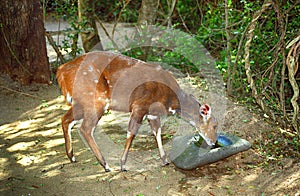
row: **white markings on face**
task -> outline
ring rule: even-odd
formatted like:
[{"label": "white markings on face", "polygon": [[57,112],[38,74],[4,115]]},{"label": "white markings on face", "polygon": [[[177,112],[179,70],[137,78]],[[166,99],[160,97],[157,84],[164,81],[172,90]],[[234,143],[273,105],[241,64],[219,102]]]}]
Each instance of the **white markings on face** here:
[{"label": "white markings on face", "polygon": [[159,117],[157,116],[151,115],[147,115],[147,118],[150,120],[155,120]]},{"label": "white markings on face", "polygon": [[176,110],[173,110],[170,106],[169,111],[170,112],[174,115],[176,112]]}]

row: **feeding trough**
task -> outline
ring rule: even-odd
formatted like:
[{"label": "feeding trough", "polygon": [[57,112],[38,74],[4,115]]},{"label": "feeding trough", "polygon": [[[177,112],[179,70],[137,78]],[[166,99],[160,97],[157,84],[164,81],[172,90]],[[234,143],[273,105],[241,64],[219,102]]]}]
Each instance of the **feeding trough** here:
[{"label": "feeding trough", "polygon": [[197,135],[183,136],[179,136],[175,137],[172,144],[172,148],[170,152],[170,157],[173,163],[179,168],[187,170],[190,170],[200,166],[215,162],[240,152],[247,150],[251,147],[250,143],[246,140],[232,134],[221,132],[219,132],[216,147],[211,149],[207,148],[207,144],[201,137]]}]

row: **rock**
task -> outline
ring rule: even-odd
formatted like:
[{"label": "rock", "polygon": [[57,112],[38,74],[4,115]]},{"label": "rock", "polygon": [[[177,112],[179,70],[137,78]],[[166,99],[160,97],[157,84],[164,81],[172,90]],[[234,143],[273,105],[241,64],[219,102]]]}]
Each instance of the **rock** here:
[{"label": "rock", "polygon": [[251,147],[250,143],[246,140],[242,139],[235,135],[227,133],[219,132],[218,135],[218,147],[211,149],[207,148],[205,144],[199,145],[195,140],[196,135],[184,136],[178,136],[174,138],[172,144],[172,148],[170,152],[170,158],[176,167],[187,170],[190,170],[203,165],[215,162],[235,154],[239,152],[247,150]]}]

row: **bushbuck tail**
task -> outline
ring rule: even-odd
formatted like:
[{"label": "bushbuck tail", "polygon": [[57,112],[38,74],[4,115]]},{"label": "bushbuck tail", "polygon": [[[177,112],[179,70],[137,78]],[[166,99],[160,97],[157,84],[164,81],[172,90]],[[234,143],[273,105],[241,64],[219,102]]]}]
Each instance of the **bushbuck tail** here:
[{"label": "bushbuck tail", "polygon": [[116,53],[100,51],[102,52],[95,52],[87,53],[70,62],[62,65],[58,68],[57,75],[58,83],[66,100],[72,106],[62,118],[62,127],[64,135],[66,151],[67,155],[71,162],[75,162],[71,140],[71,130],[77,121],[83,119],[80,129],[81,133],[99,162],[104,167],[105,171],[111,171],[92,135],[98,122],[106,110],[111,110],[127,112],[131,112],[127,133],[127,137],[123,153],[121,159],[121,171],[126,171],[125,166],[131,144],[136,135],[144,117],[146,117],[153,132],[156,138],[157,143],[161,159],[164,165],[169,164],[169,161],[163,147],[161,137],[161,128],[160,117],[163,115],[174,114],[176,113],[196,128],[209,146],[213,146],[217,139],[216,128],[217,130],[217,121],[211,114],[211,110],[210,106],[206,104],[200,105],[192,95],[187,94],[182,91],[172,74],[162,69],[159,65],[151,64]]}]

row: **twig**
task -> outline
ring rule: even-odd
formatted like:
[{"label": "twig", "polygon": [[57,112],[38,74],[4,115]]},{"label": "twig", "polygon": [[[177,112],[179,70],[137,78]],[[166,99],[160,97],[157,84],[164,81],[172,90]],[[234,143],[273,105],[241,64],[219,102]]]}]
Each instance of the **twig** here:
[{"label": "twig", "polygon": [[130,2],[132,0],[126,0],[125,4],[124,5],[120,11],[118,17],[118,18],[114,24],[112,32],[112,38],[114,38],[114,35],[116,27],[119,22],[119,21],[121,18],[121,16],[123,11]]},{"label": "twig", "polygon": [[45,32],[45,34],[50,44],[53,48],[57,54],[58,58],[60,59],[61,63],[65,63],[65,61],[62,54],[56,44],[49,32]]},{"label": "twig", "polygon": [[170,27],[172,25],[171,22],[171,17],[175,9],[175,6],[177,2],[177,0],[172,0],[172,4],[170,7],[169,1],[167,1],[168,5],[168,14],[165,20],[166,21],[163,21],[161,25],[163,26],[168,23],[168,27]]},{"label": "twig", "polygon": [[297,102],[297,101],[299,97],[299,87],[296,80],[295,79],[295,74],[297,70],[295,69],[297,64],[300,51],[300,41],[296,42],[295,42],[291,48],[288,54],[286,63],[288,68],[288,74],[289,80],[294,92],[291,102],[293,107],[294,113],[293,112],[292,124],[296,131],[300,134],[299,122],[298,121],[299,106]]},{"label": "twig", "polygon": [[26,93],[15,90],[12,89],[4,86],[0,85],[0,88],[10,91],[16,93],[30,97],[40,99],[40,97],[36,96]]},{"label": "twig", "polygon": [[[247,31],[246,38],[244,60],[245,58],[245,68],[248,82],[252,91],[252,95],[255,100],[257,103],[262,109],[266,113],[267,108],[265,108],[263,101],[259,98],[257,89],[255,85],[255,82],[252,76],[252,73],[250,65],[250,48],[252,40],[254,35],[254,31],[258,20],[262,14],[268,7],[272,5],[272,0],[265,0],[263,4],[261,9],[255,12],[249,25],[249,30]],[[267,113],[271,113],[269,112],[267,112]]]},{"label": "twig", "polygon": [[119,51],[119,47],[118,46],[114,40],[109,34],[107,30],[103,24],[102,22],[97,15],[94,15],[95,18],[100,25],[101,27],[104,31],[106,35],[111,41],[115,49]]},{"label": "twig", "polygon": [[10,44],[7,39],[6,35],[4,31],[4,30],[3,26],[1,29],[2,31],[3,37],[9,50],[11,54],[23,70],[29,74],[31,77],[32,75],[32,73],[24,66],[16,55],[15,53],[10,46]]},{"label": "twig", "polygon": [[188,28],[182,17],[182,15],[181,15],[179,10],[177,10],[179,16],[181,20],[183,25],[187,31],[187,33],[188,31],[191,35],[192,33]]},{"label": "twig", "polygon": [[224,9],[225,13],[225,23],[226,41],[226,49],[227,67],[227,71],[228,75],[227,80],[227,90],[229,95],[233,94],[232,93],[232,80],[233,76],[231,74],[232,72],[230,71],[233,71],[231,65],[231,42],[230,44],[231,36],[229,31],[229,27],[228,10],[228,0],[225,0],[225,5]]},{"label": "twig", "polygon": [[[280,34],[280,39],[278,43],[278,48],[280,48],[280,51],[282,55],[282,62],[281,75],[281,79],[279,91],[280,108],[283,112],[283,115],[286,120],[287,116],[285,104],[285,81],[286,63],[285,52],[284,48],[285,44],[284,38],[285,38],[288,21],[287,22],[288,18],[286,15],[286,22],[285,20],[286,25],[284,25],[284,21],[283,14],[281,11],[280,6],[280,4],[278,0],[274,1],[274,6],[275,10],[277,13],[277,18],[281,35]],[[276,57],[278,60],[278,53],[280,52],[276,52]]]}]

